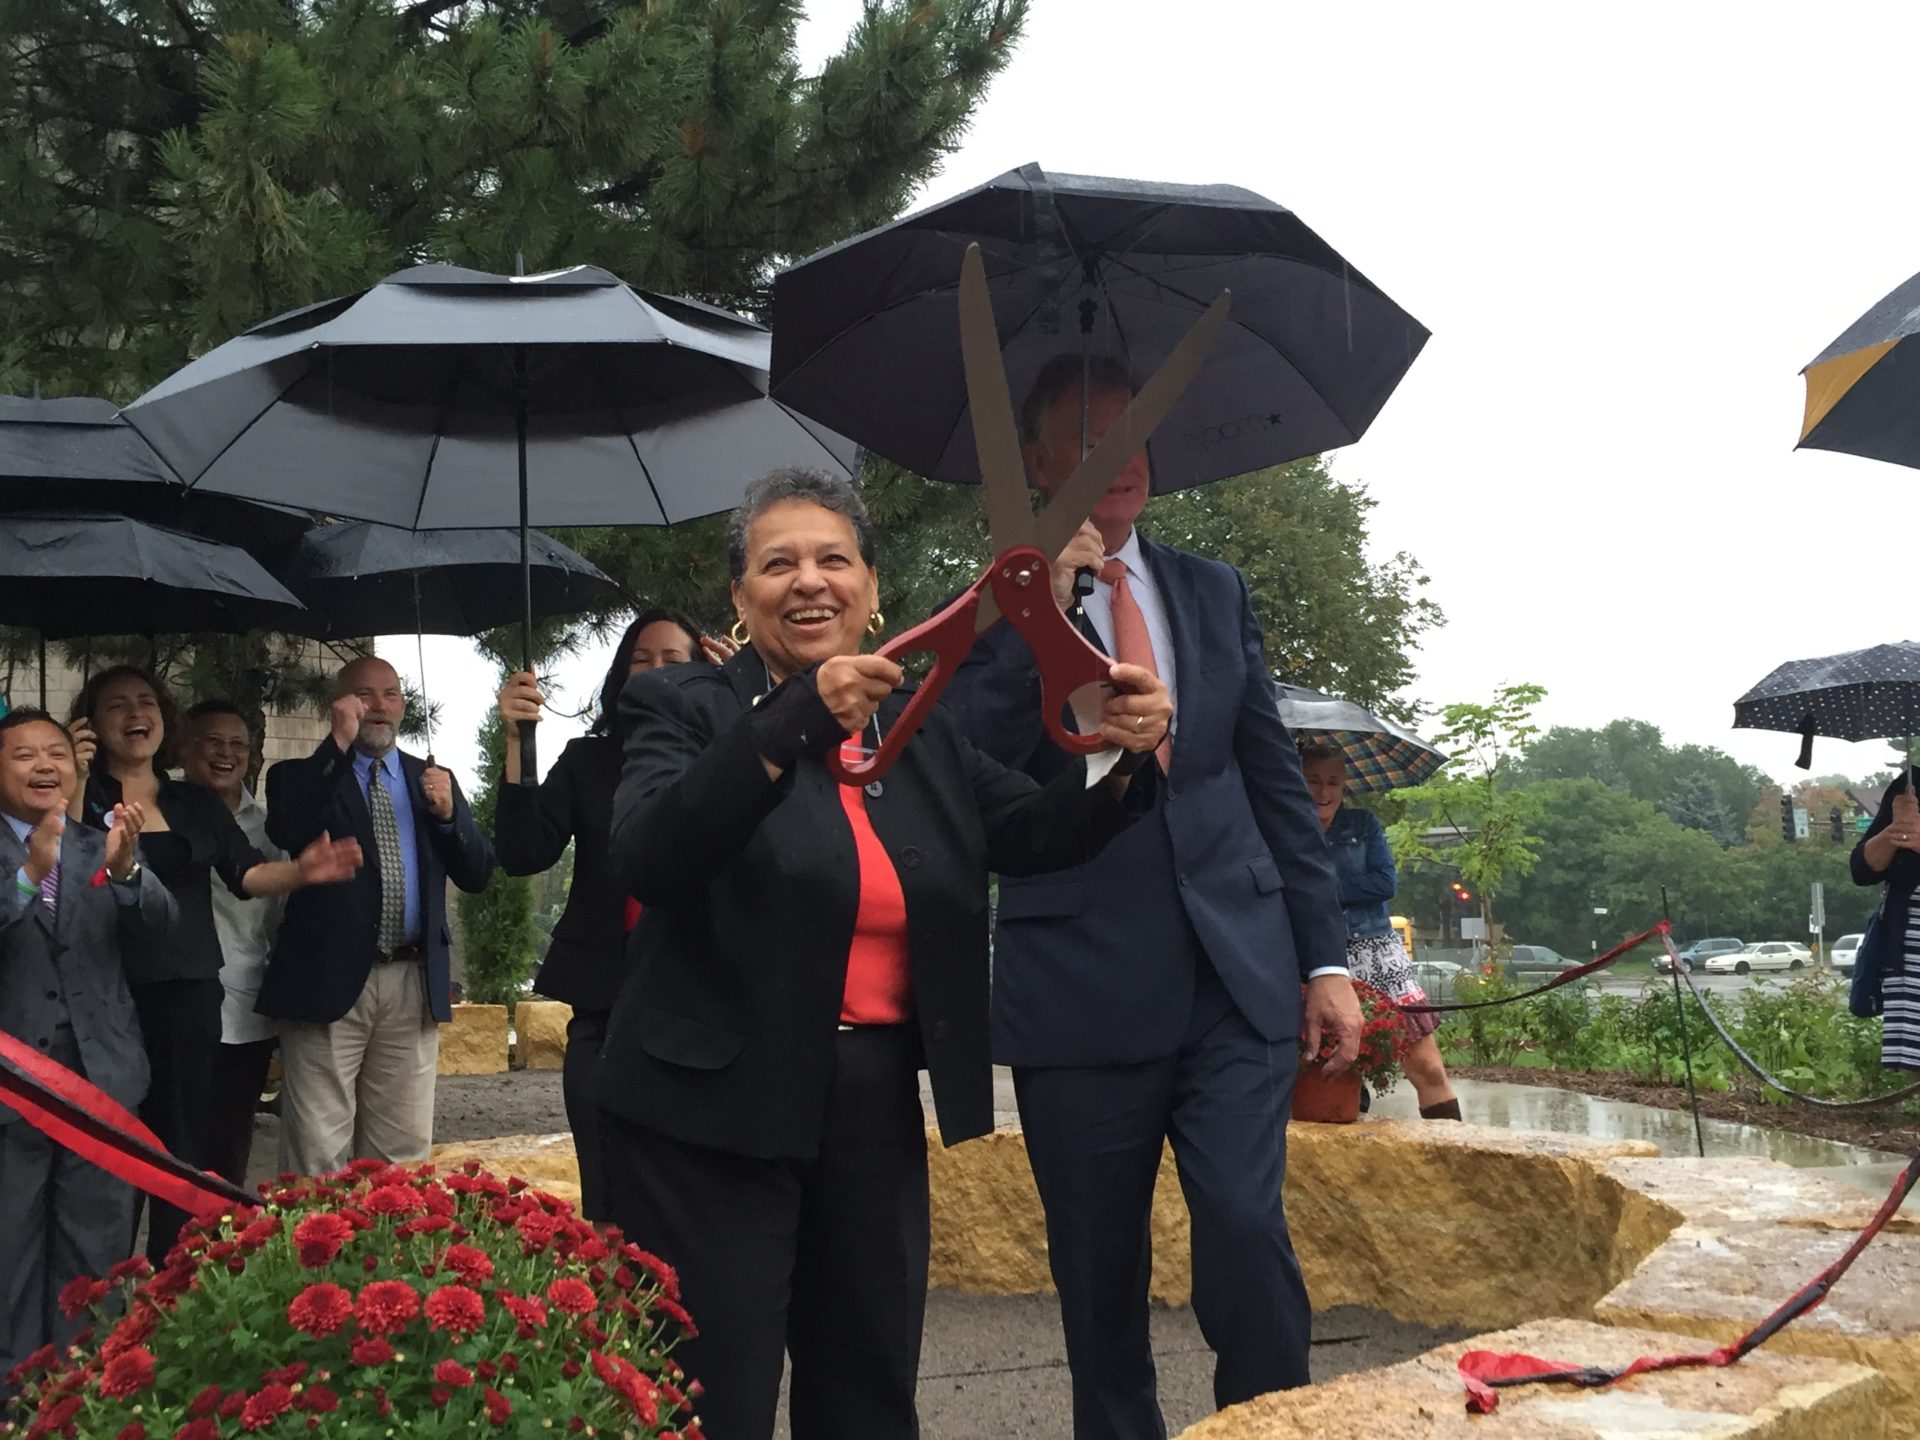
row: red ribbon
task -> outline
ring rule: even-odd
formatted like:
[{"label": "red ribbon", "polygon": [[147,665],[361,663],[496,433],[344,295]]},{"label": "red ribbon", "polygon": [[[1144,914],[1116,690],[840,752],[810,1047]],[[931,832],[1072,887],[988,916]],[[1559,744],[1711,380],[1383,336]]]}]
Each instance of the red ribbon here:
[{"label": "red ribbon", "polygon": [[0,1030],[0,1098],[50,1139],[110,1174],[200,1219],[218,1214],[237,1205],[258,1204],[257,1197],[172,1155],[139,1118],[89,1081],[6,1032]]}]

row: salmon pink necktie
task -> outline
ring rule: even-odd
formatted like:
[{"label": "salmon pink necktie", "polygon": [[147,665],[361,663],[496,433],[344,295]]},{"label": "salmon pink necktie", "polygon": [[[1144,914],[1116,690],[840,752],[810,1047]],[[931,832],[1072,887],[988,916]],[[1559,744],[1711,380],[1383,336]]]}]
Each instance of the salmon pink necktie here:
[{"label": "salmon pink necktie", "polygon": [[[1140,666],[1157,676],[1160,672],[1154,654],[1151,637],[1143,614],[1131,593],[1128,581],[1129,572],[1125,562],[1117,558],[1108,558],[1101,567],[1099,579],[1111,587],[1111,609],[1115,658],[1122,663]],[[1163,773],[1170,773],[1170,732],[1154,752]]]}]

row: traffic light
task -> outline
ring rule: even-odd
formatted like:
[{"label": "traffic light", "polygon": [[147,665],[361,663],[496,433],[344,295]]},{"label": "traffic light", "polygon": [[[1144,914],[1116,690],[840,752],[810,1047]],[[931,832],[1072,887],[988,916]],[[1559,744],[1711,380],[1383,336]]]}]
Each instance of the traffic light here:
[{"label": "traffic light", "polygon": [[1465,906],[1472,902],[1474,896],[1459,882],[1453,882],[1450,888],[1451,896],[1456,905]]},{"label": "traffic light", "polygon": [[1844,843],[1845,834],[1843,814],[1837,806],[1830,810],[1830,823],[1831,839],[1836,843]]},{"label": "traffic light", "polygon": [[1791,794],[1783,793],[1780,797],[1781,827],[1784,841],[1792,842],[1795,838],[1794,813],[1794,803]]}]

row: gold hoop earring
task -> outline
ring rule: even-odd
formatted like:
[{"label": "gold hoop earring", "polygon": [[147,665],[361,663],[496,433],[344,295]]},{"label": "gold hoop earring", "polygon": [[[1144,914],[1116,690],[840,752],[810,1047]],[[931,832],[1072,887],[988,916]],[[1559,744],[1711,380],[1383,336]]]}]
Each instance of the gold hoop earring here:
[{"label": "gold hoop earring", "polygon": [[736,646],[744,646],[750,643],[750,637],[743,620],[736,619],[729,632],[730,637]]},{"label": "gold hoop earring", "polygon": [[870,635],[878,636],[884,631],[886,622],[884,613],[876,608],[871,614],[866,628]]}]

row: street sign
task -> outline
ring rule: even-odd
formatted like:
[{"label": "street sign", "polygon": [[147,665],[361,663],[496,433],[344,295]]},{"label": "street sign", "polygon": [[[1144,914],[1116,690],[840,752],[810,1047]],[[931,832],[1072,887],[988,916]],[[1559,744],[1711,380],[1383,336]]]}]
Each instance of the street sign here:
[{"label": "street sign", "polygon": [[1864,835],[1870,827],[1872,821],[1872,817],[1866,815],[1856,816],[1855,825],[1856,830],[1859,834]]},{"label": "street sign", "polygon": [[1484,919],[1480,917],[1462,917],[1459,922],[1459,933],[1462,940],[1483,940],[1487,937]]},{"label": "street sign", "polygon": [[1824,887],[1822,882],[1815,881],[1811,887],[1811,929],[1819,930],[1824,928],[1826,918],[1824,906]]},{"label": "street sign", "polygon": [[1793,820],[1794,838],[1798,841],[1809,837],[1809,818],[1808,811],[1803,807],[1796,805],[1793,810]]}]

